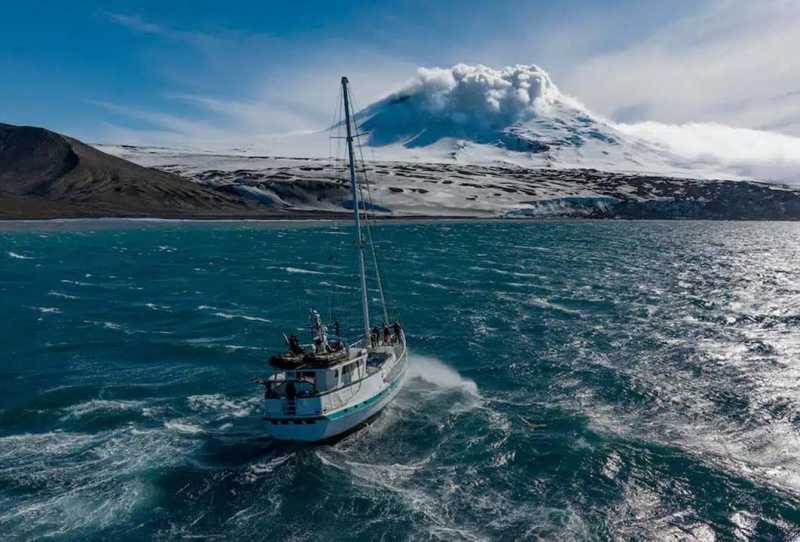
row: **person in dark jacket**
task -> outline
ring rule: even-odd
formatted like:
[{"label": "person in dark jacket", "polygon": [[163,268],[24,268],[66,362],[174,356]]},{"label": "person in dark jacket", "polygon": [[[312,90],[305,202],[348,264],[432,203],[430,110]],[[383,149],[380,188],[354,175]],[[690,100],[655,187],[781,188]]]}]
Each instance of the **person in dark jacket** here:
[{"label": "person in dark jacket", "polygon": [[400,324],[398,320],[395,320],[394,324],[393,325],[393,330],[395,338],[395,339],[398,343],[401,339],[401,335],[402,329]]}]

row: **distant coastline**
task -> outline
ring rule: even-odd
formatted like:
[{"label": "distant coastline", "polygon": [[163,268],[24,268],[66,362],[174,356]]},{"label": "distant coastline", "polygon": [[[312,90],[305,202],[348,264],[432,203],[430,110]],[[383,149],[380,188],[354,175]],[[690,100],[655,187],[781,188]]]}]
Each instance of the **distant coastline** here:
[{"label": "distant coastline", "polygon": [[[109,154],[67,136],[41,128],[0,125],[0,220],[108,219],[221,220],[349,220],[353,205],[346,181],[311,159],[248,159],[246,164],[237,156],[216,156],[210,163],[193,155],[153,155],[135,147],[125,147],[121,157]],[[411,162],[378,162],[363,166],[376,202],[367,207],[379,220],[500,219],[529,220],[575,219],[714,220],[800,220],[800,189],[789,185],[749,180],[690,179],[651,174],[619,173],[590,169],[531,168],[505,163],[474,164]]]},{"label": "distant coastline", "polygon": [[[83,216],[14,218],[0,216],[0,230],[3,225],[24,224],[52,224],[63,223],[109,224],[118,223],[143,224],[216,223],[326,223],[347,222],[351,215],[347,213],[338,214],[332,213],[324,215],[320,214],[309,213],[293,215],[245,216],[185,217],[133,216]],[[772,219],[754,218],[731,218],[661,217],[639,218],[621,217],[551,216],[530,216],[512,217],[486,216],[448,215],[396,215],[394,216],[372,216],[371,220],[380,223],[450,222],[459,223],[485,222],[490,223],[527,223],[534,222],[549,223],[572,222],[616,222],[620,221],[637,222],[777,222],[795,223],[800,222],[800,218],[776,218]]]}]

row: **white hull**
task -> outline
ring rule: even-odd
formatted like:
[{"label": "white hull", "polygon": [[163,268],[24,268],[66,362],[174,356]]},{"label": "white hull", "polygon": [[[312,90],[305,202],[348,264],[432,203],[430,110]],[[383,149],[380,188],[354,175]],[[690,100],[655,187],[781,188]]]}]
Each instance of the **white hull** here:
[{"label": "white hull", "polygon": [[[276,415],[283,407],[272,400],[264,400],[267,414],[264,418],[270,435],[277,440],[311,442],[317,442],[327,440],[352,430],[375,416],[397,395],[403,384],[407,368],[407,355],[405,348],[397,361],[385,371],[380,371],[366,378],[362,382],[347,389],[339,391],[324,399],[314,399],[298,400],[307,402],[309,407],[320,409],[315,411],[318,415],[303,415],[303,405],[297,404],[297,416],[286,416]],[[335,409],[326,408],[326,405],[340,405]],[[388,375],[393,376],[389,382],[385,380]]]}]

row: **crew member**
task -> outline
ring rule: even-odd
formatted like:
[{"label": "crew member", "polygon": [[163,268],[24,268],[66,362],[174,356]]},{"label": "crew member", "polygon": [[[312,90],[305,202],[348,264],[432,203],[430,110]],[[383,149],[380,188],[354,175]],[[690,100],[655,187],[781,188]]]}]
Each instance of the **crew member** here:
[{"label": "crew member", "polygon": [[288,340],[289,347],[292,354],[298,355],[303,353],[303,350],[296,335],[292,334],[293,335],[289,335]]}]

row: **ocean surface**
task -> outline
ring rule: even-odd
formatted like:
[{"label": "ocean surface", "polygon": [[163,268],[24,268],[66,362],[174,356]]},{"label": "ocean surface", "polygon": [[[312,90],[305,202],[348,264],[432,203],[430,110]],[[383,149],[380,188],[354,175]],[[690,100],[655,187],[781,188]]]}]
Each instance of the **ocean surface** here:
[{"label": "ocean surface", "polygon": [[310,541],[485,540],[800,540],[800,224],[692,222],[428,222],[383,224],[375,229],[391,305],[405,324],[411,351],[411,372],[399,396],[372,424],[332,445],[304,446],[274,442],[265,433],[259,414],[260,388],[251,381],[264,375],[269,354],[282,348],[281,332],[304,332],[310,307],[340,319],[351,335],[359,328],[350,227],[329,223],[174,223],[151,221],[0,223],[0,531],[2,540],[138,540],[209,539]]}]

